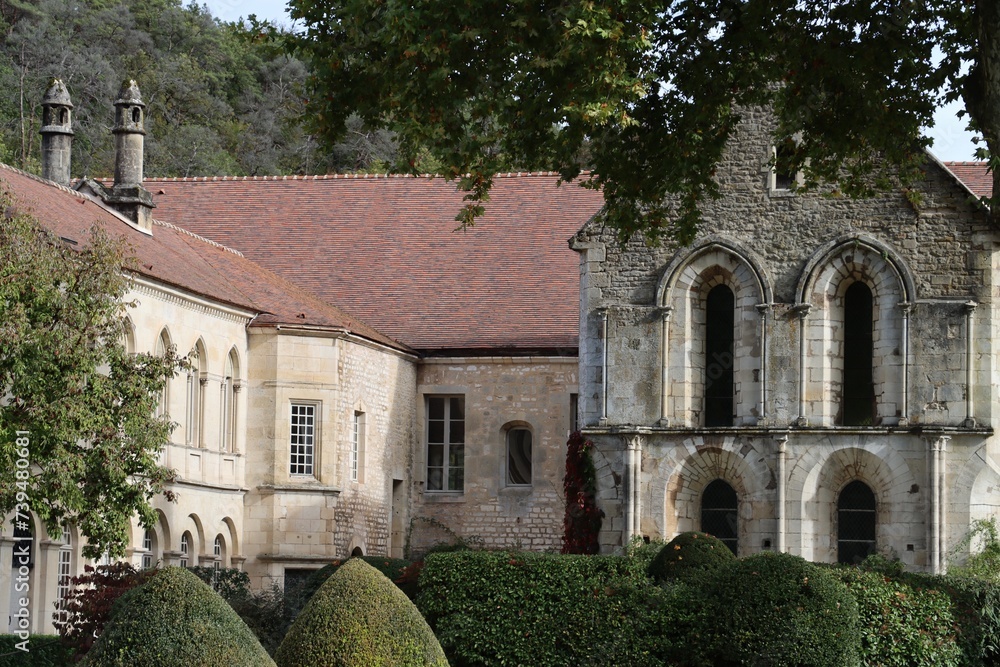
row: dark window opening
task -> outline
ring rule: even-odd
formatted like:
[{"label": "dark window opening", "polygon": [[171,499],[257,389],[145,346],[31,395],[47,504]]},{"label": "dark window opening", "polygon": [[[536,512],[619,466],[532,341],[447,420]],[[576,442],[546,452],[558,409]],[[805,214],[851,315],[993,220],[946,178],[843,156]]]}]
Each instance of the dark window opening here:
[{"label": "dark window opening", "polygon": [[870,288],[862,282],[855,282],[847,290],[845,295],[844,342],[844,368],[842,390],[842,424],[849,426],[868,426],[874,424],[875,402],[873,375],[873,297]]},{"label": "dark window opening", "polygon": [[838,524],[837,531],[838,563],[855,564],[859,563],[876,550],[875,540],[876,536],[876,506],[875,495],[867,485],[860,481],[853,481],[842,490],[838,499]]},{"label": "dark window opening", "polygon": [[141,113],[140,109],[136,107],[132,111],[132,122],[138,124],[141,119]]},{"label": "dark window opening", "polygon": [[774,190],[790,190],[795,185],[796,179],[796,172],[790,167],[795,150],[795,144],[790,138],[775,147],[774,168]]},{"label": "dark window opening", "polygon": [[729,484],[722,480],[715,480],[706,487],[702,497],[701,530],[721,540],[733,553],[737,555],[738,539],[738,501],[736,492]]},{"label": "dark window opening", "polygon": [[531,485],[532,481],[532,442],[531,431],[525,428],[513,428],[507,432],[507,484],[513,486]]},{"label": "dark window opening", "polygon": [[718,285],[710,291],[707,298],[705,343],[705,416],[704,423],[706,427],[732,426],[734,418],[734,357],[735,299],[733,291],[725,285]]}]

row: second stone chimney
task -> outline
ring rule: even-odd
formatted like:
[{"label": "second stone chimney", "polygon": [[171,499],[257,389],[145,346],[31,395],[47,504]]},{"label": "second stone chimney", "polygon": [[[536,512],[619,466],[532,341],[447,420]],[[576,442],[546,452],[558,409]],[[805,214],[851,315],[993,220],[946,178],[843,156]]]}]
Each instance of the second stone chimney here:
[{"label": "second stone chimney", "polygon": [[154,206],[151,193],[143,187],[144,115],[145,105],[142,101],[139,89],[134,80],[124,81],[115,104],[115,124],[113,129],[116,150],[114,183],[106,198],[107,202],[133,221],[142,229],[148,232],[152,232],[152,210]]},{"label": "second stone chimney", "polygon": [[42,139],[41,152],[42,174],[43,178],[68,187],[70,183],[71,175],[70,171],[73,130],[72,129],[72,104],[67,89],[61,80],[53,79],[42,101],[43,113],[41,132]]}]

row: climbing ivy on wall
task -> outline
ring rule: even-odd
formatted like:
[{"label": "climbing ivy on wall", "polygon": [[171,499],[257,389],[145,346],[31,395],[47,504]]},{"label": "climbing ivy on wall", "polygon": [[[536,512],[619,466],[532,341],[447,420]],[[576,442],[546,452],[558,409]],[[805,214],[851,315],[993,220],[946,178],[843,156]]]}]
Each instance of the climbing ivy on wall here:
[{"label": "climbing ivy on wall", "polygon": [[566,503],[562,553],[571,554],[596,554],[599,550],[598,537],[604,514],[597,506],[596,497],[596,472],[592,457],[594,446],[592,442],[583,438],[578,431],[569,436],[568,444],[564,488]]}]

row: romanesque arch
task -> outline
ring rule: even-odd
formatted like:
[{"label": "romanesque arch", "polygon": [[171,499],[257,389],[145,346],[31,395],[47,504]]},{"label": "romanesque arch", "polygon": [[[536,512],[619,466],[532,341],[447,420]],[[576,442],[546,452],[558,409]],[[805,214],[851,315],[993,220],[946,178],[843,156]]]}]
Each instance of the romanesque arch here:
[{"label": "romanesque arch", "polygon": [[[664,418],[675,425],[702,426],[706,424],[706,388],[719,374],[730,374],[733,394],[733,417],[722,424],[735,426],[755,424],[763,412],[760,376],[763,363],[763,311],[757,307],[771,302],[771,289],[761,264],[749,250],[729,239],[710,237],[689,251],[677,257],[666,267],[657,289],[657,302],[665,312],[661,363],[667,368],[662,385]],[[734,311],[731,350],[711,353],[706,338],[711,325],[708,321],[710,295],[721,286],[731,293]]]},{"label": "romanesque arch", "polygon": [[[801,274],[796,290],[804,320],[802,333],[808,357],[802,360],[809,373],[803,373],[803,417],[811,424],[826,426],[847,425],[871,426],[896,424],[906,417],[906,384],[908,343],[905,333],[905,319],[915,296],[915,285],[911,273],[897,252],[877,239],[861,235],[852,235],[834,240],[820,248],[807,263]],[[871,407],[868,419],[853,420],[844,416],[851,409],[845,406],[845,377],[849,381],[850,370],[845,370],[845,353],[849,358],[850,336],[848,322],[852,288],[858,282],[870,293],[870,314],[871,360]]]}]

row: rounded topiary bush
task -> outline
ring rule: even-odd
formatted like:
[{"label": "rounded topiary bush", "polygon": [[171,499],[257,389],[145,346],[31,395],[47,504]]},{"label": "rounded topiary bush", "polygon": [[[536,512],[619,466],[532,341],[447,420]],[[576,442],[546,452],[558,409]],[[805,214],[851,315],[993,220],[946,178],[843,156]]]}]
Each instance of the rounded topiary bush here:
[{"label": "rounded topiary bush", "polygon": [[647,574],[658,581],[686,577],[692,574],[712,571],[735,560],[735,556],[723,542],[714,536],[701,532],[692,531],[681,533],[663,547],[649,564]]},{"label": "rounded topiary bush", "polygon": [[115,603],[110,620],[85,660],[86,667],[216,667],[222,665],[233,667],[274,667],[274,663],[246,625],[223,599],[195,575],[183,568],[169,567],[160,572],[146,583],[127,592]]},{"label": "rounded topiary bush", "polygon": [[418,610],[400,589],[382,574],[359,558],[353,558],[339,567],[313,595],[289,630],[276,655],[276,662],[282,667],[344,667],[447,666],[447,661],[438,641]]},{"label": "rounded topiary bush", "polygon": [[813,667],[845,667],[859,664],[860,635],[856,602],[846,586],[832,573],[795,556],[765,552],[747,557],[717,571],[707,583],[714,637],[711,646],[715,665],[809,665]]}]

